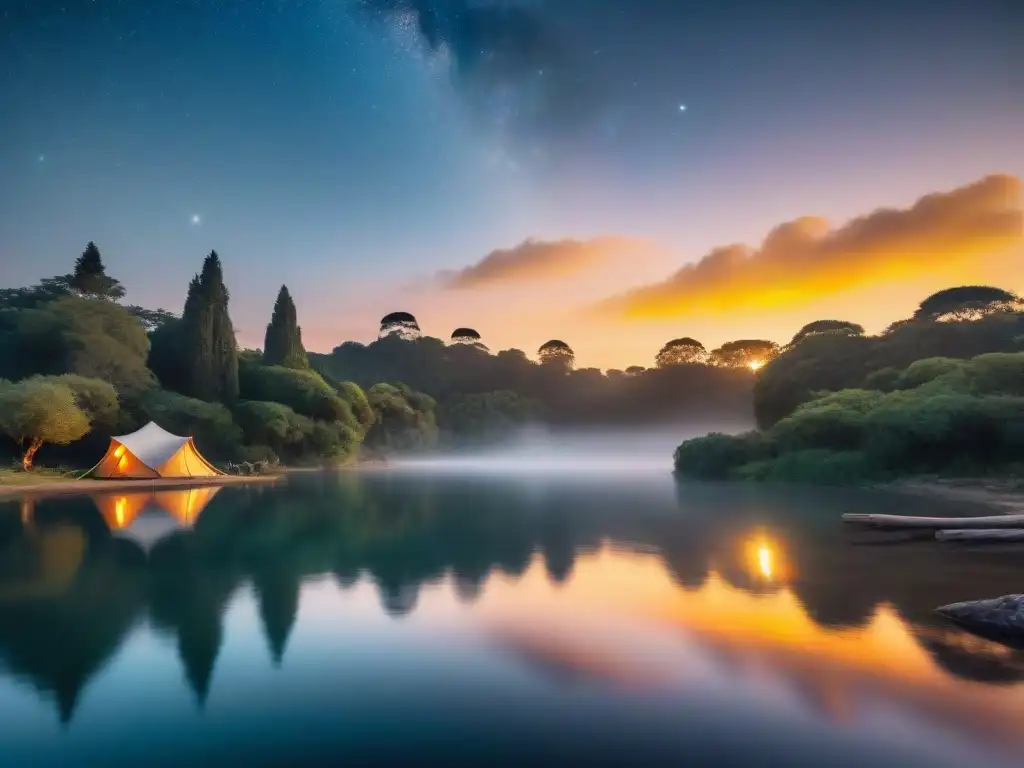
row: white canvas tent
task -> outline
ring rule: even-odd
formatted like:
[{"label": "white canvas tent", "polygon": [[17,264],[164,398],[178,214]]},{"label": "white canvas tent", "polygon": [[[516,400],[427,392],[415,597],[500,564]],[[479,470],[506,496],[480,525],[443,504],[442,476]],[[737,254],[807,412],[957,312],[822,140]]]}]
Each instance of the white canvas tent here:
[{"label": "white canvas tent", "polygon": [[110,446],[102,459],[86,476],[97,478],[149,479],[164,478],[198,478],[223,475],[198,452],[191,437],[176,436],[164,430],[153,421],[134,433],[111,438]]}]

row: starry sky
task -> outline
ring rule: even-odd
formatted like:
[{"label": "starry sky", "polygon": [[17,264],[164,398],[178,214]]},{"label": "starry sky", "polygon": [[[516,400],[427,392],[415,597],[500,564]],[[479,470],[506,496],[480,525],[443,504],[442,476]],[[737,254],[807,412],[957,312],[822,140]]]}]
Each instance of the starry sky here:
[{"label": "starry sky", "polygon": [[767,337],[785,342],[804,321],[839,315],[875,330],[908,313],[930,291],[970,279],[1024,291],[1020,180],[1024,167],[1024,6],[1013,0],[716,1],[662,0],[3,0],[0,11],[0,285],[24,285],[67,270],[90,239],[99,245],[110,273],[125,283],[128,302],[180,311],[188,281],[212,248],[222,256],[241,344],[259,347],[278,287],[287,282],[297,304],[307,348],[324,352],[346,340],[372,340],[383,313],[413,311],[425,332],[445,338],[460,324],[477,328],[492,349],[518,347],[531,354],[549,337],[565,338],[576,350],[580,366],[648,365],[663,341],[686,334],[710,347],[735,338]]}]

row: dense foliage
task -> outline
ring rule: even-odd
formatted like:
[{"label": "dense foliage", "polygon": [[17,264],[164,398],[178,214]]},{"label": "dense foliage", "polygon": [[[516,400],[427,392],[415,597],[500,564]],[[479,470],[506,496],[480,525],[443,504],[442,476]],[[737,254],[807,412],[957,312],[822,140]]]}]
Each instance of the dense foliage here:
[{"label": "dense foliage", "polygon": [[676,468],[681,474],[712,479],[733,478],[825,483],[844,483],[914,474],[983,474],[1015,471],[1024,457],[1024,353],[989,353],[966,360],[931,358],[913,362],[883,389],[854,388],[818,394],[762,432],[728,435],[716,434],[682,443],[675,453]]},{"label": "dense foliage", "polygon": [[57,461],[88,467],[102,455],[112,435],[133,431],[152,420],[173,433],[193,435],[201,451],[217,462],[280,459],[290,463],[348,460],[355,456],[364,437],[375,425],[386,423],[387,444],[403,449],[431,444],[421,436],[435,431],[432,399],[400,385],[402,407],[393,415],[393,402],[376,410],[360,386],[350,381],[327,380],[309,368],[299,331],[296,309],[286,288],[281,289],[268,330],[268,354],[238,350],[219,256],[211,252],[189,286],[182,316],[119,304],[125,293],[119,282],[107,275],[98,248],[91,242],[69,275],[46,279],[29,288],[3,289],[0,298],[0,432],[11,439],[0,450],[17,455],[25,468],[30,468],[40,448]]},{"label": "dense foliage", "polygon": [[400,382],[435,399],[440,439],[445,446],[476,445],[485,440],[501,439],[528,422],[540,421],[554,428],[605,425],[645,427],[686,422],[745,424],[751,423],[751,396],[755,375],[747,365],[736,364],[744,355],[717,357],[715,362],[667,362],[649,369],[637,366],[625,371],[575,367],[575,354],[565,341],[554,339],[541,346],[535,363],[521,350],[511,349],[490,353],[478,337],[460,332],[451,344],[430,336],[418,335],[411,339],[407,330],[390,333],[367,345],[347,341],[327,355],[310,354],[310,363],[330,381],[350,380],[367,389],[380,382]]}]

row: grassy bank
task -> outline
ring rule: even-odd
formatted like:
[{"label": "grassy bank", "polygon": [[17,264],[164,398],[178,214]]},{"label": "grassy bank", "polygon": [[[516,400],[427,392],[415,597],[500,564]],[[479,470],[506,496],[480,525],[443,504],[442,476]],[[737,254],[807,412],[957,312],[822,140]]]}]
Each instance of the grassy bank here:
[{"label": "grassy bank", "polygon": [[20,469],[11,468],[9,469],[0,469],[0,489],[29,486],[37,486],[57,484],[72,481],[78,473],[55,469],[45,469],[41,468],[27,472]]}]

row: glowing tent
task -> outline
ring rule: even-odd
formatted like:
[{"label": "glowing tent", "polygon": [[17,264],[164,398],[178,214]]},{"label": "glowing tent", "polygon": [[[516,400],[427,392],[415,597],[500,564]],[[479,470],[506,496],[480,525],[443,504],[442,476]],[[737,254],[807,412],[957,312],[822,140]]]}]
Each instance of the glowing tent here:
[{"label": "glowing tent", "polygon": [[97,478],[151,479],[162,478],[197,478],[218,476],[224,474],[203,458],[196,448],[192,438],[176,436],[164,430],[153,421],[133,433],[111,438],[110,446],[102,459],[86,476]]}]

